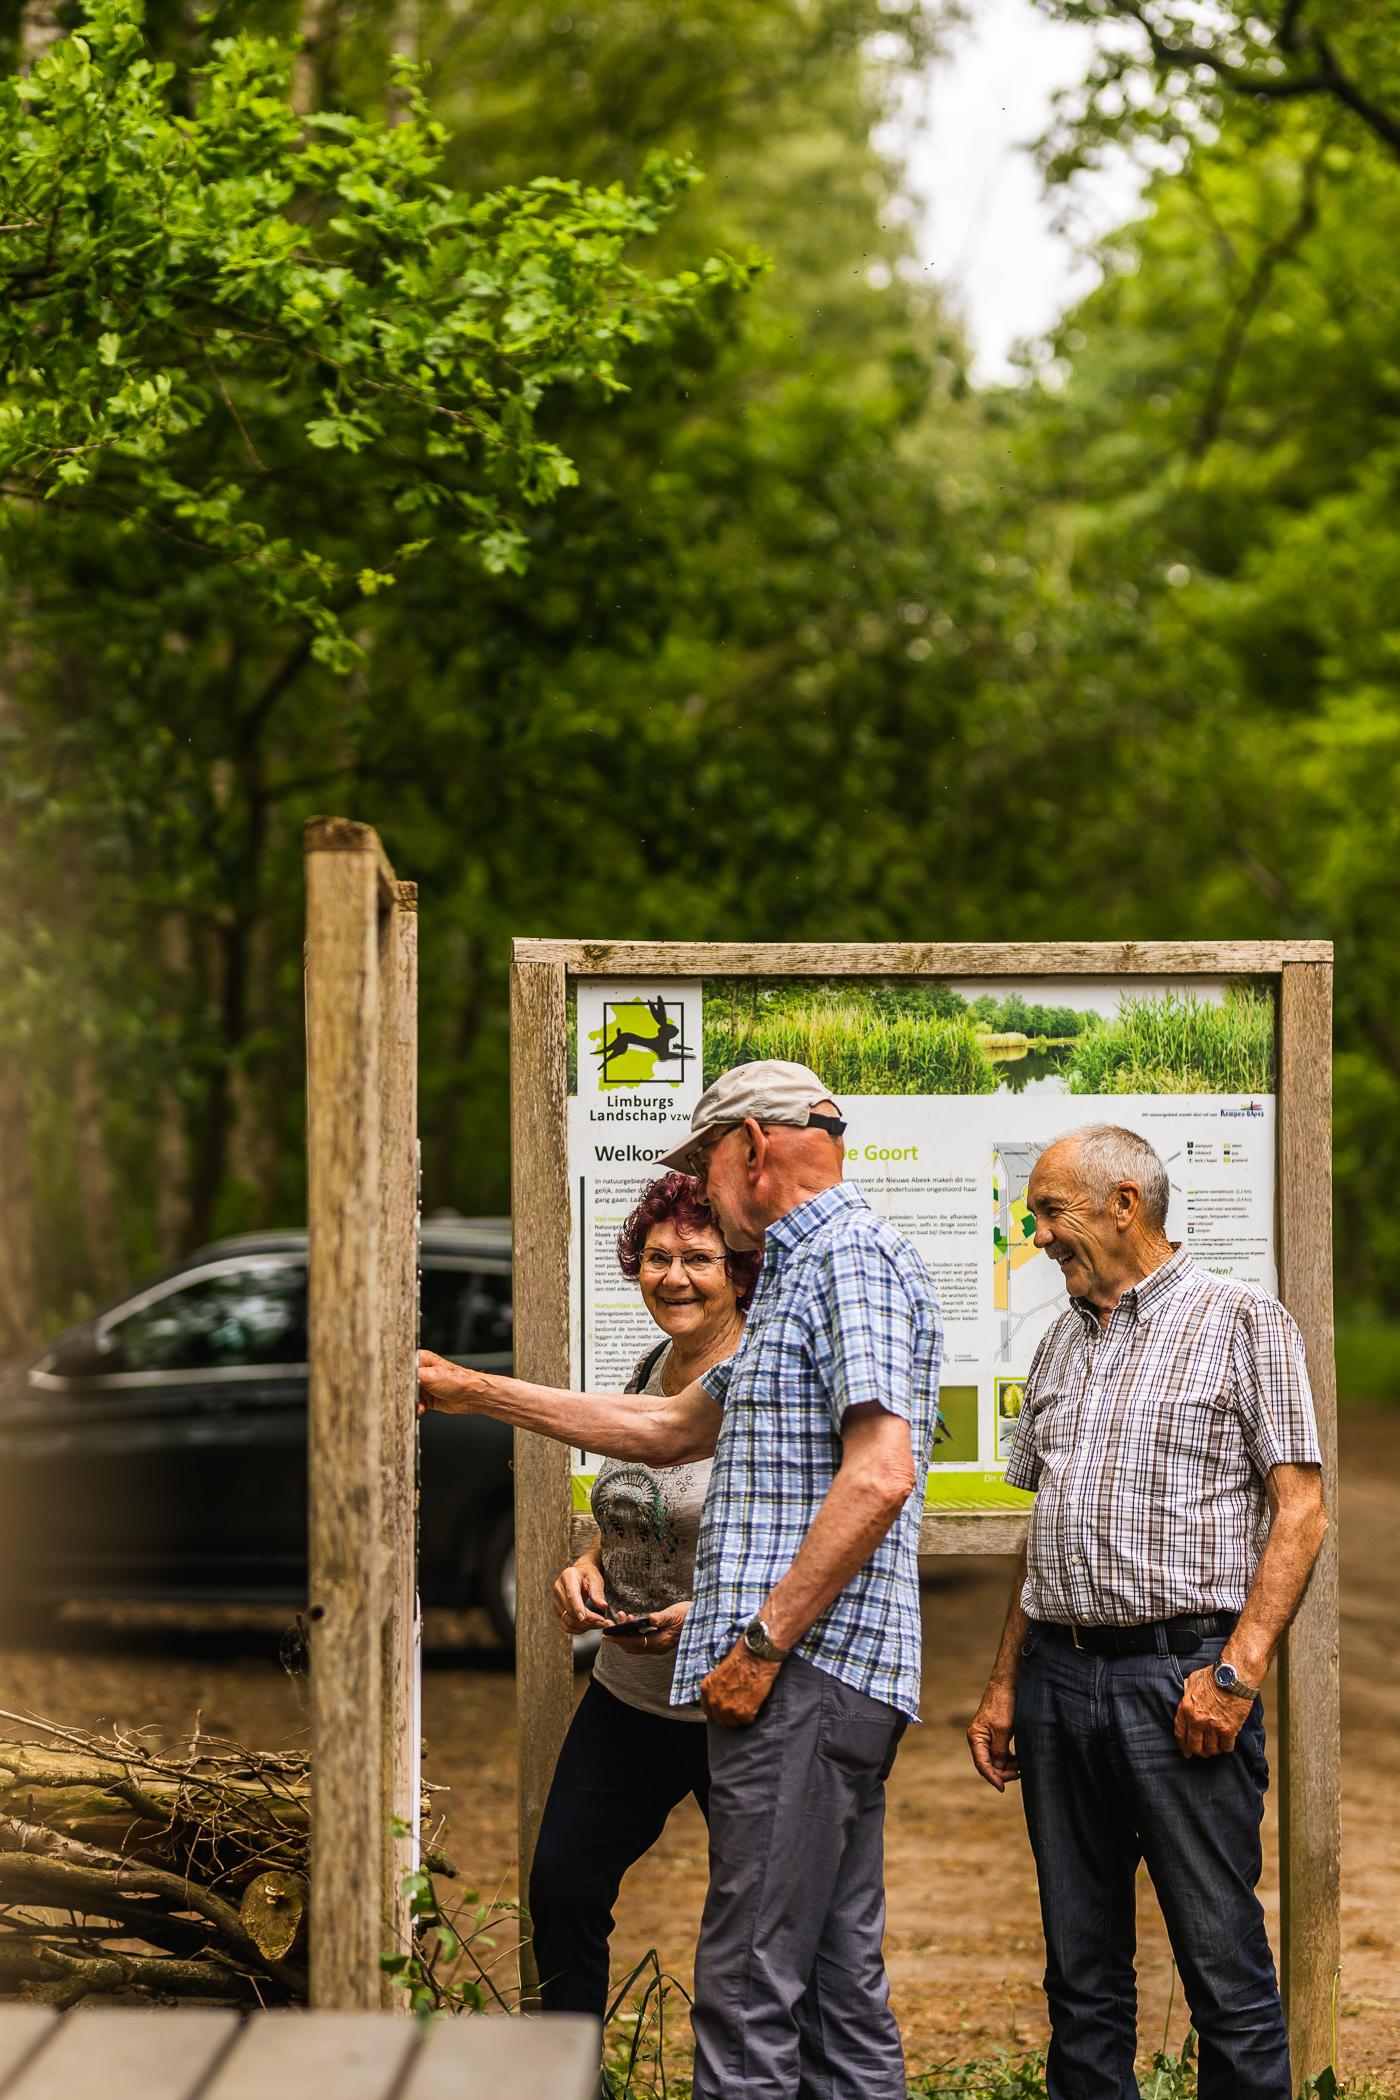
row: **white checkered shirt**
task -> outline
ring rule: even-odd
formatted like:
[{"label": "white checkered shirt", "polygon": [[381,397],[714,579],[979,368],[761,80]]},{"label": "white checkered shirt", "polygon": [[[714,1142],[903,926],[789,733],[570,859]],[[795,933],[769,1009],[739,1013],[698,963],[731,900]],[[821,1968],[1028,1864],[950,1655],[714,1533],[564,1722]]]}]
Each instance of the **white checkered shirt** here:
[{"label": "white checkered shirt", "polygon": [[1104,1331],[1087,1303],[1075,1299],[1044,1336],[1033,1361],[1006,1477],[1008,1484],[1035,1491],[1023,1604],[1030,1617],[1060,1623],[1135,1625],[1183,1614],[1242,1609],[1269,1529],[1265,1477],[1276,1464],[1319,1464],[1320,1451],[1302,1340],[1294,1320],[1278,1301],[1254,1287],[1214,1277],[1180,1250],[1119,1300]]}]

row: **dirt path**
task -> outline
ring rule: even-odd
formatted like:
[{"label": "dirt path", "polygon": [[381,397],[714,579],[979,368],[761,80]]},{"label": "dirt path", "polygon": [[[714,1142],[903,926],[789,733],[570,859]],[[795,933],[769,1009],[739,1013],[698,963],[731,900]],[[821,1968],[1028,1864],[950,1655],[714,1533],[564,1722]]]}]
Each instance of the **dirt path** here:
[{"label": "dirt path", "polygon": [[[1033,1873],[1018,1802],[998,1798],[973,1775],[961,1733],[985,1676],[1005,1602],[1006,1563],[980,1560],[945,1564],[926,1587],[924,1725],[908,1734],[890,1786],[888,1964],[912,2067],[1044,2038],[1041,1945]],[[1349,1414],[1343,1421],[1343,1804],[1345,1881],[1342,2057],[1348,2073],[1400,2071],[1400,1676],[1395,1663],[1395,1629],[1400,1623],[1400,1557],[1394,1551],[1400,1490],[1400,1409]],[[206,1729],[270,1748],[299,1739],[304,1726],[300,1687],[279,1672],[271,1634],[205,1618],[198,1633],[125,1615],[121,1628],[69,1627],[56,1653],[0,1653],[0,1705],[84,1725],[149,1725],[170,1741],[187,1732],[196,1707]],[[514,1893],[514,1680],[484,1640],[467,1661],[442,1650],[429,1657],[424,1702],[429,1777],[449,1787],[450,1849],[481,1890]],[[703,1823],[687,1808],[624,1886],[613,1948],[618,1975],[654,1946],[666,1968],[686,1981],[705,1878]],[[1141,2037],[1149,2053],[1162,2035],[1171,1965],[1148,1885],[1140,1900]],[[1272,1813],[1267,1826],[1266,1902],[1277,1923],[1277,1874]],[[1174,2044],[1186,2027],[1178,1994],[1172,2025]]]}]

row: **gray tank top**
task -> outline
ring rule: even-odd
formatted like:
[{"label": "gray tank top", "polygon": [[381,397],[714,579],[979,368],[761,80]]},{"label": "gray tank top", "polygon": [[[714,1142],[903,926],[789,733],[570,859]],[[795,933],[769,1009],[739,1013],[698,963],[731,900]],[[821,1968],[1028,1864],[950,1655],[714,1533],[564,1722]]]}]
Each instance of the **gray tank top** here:
[{"label": "gray tank top", "polygon": [[[713,1462],[709,1459],[663,1468],[607,1458],[595,1478],[591,1501],[601,1540],[601,1565],[607,1601],[619,1617],[637,1617],[691,1597],[698,1527]],[[703,1722],[700,1705],[674,1707],[669,1703],[677,1650],[653,1656],[625,1654],[604,1638],[595,1661],[593,1675],[610,1693],[630,1706],[675,1719]],[[668,1343],[640,1390],[659,1395],[671,1351]],[[644,1356],[633,1371],[636,1379],[646,1362]]]}]

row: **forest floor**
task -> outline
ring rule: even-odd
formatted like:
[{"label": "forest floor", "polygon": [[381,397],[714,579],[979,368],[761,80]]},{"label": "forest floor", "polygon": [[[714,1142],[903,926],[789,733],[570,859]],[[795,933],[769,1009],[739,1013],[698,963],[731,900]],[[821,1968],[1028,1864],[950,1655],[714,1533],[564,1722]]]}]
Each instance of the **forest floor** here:
[{"label": "forest floor", "polygon": [[[931,1564],[925,1591],[924,1725],[909,1729],[890,1783],[887,1957],[911,2070],[1008,2046],[1037,2046],[1046,2033],[1040,1979],[1043,1958],[1033,1871],[1018,1800],[998,1797],[974,1777],[962,1735],[996,1644],[1009,1566],[993,1559]],[[1400,1493],[1400,1408],[1347,1410],[1342,1425],[1342,1587],[1344,1887],[1341,2057],[1348,2075],[1400,2071],[1400,1675],[1394,1658],[1400,1617],[1400,1557],[1394,1549]],[[188,1734],[197,1708],[204,1728],[268,1750],[305,1740],[305,1682],[286,1677],[276,1661],[276,1624],[225,1611],[195,1615],[127,1609],[68,1617],[49,1652],[0,1652],[0,1706],[83,1727],[140,1726],[173,1743]],[[449,1817],[448,1850],[482,1894],[514,1895],[514,1677],[474,1617],[461,1626],[431,1626],[424,1692],[427,1777],[450,1790],[437,1798]],[[705,1880],[704,1825],[688,1803],[622,1889],[614,1941],[614,1972],[620,1979],[650,1949],[686,1984]],[[1170,1985],[1170,1957],[1146,1877],[1140,1895],[1141,2042],[1145,2057],[1161,2043]],[[1276,1803],[1266,1824],[1265,1904],[1277,1927]],[[1174,2048],[1187,2026],[1178,1990],[1171,2025]]]}]

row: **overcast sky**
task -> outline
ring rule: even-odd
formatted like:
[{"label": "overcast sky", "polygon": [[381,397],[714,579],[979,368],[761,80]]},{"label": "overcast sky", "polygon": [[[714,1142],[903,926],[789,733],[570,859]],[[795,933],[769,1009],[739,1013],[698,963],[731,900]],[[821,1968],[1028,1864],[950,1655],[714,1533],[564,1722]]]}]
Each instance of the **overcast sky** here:
[{"label": "overcast sky", "polygon": [[[1049,20],[1029,0],[973,0],[971,24],[957,34],[948,58],[935,70],[916,106],[926,122],[906,128],[900,141],[908,163],[911,190],[922,208],[918,250],[966,327],[974,349],[974,376],[983,384],[1013,377],[1009,355],[1016,340],[1038,335],[1095,282],[1095,272],[1077,257],[1074,242],[1052,231],[1052,208],[1028,146],[1048,125],[1054,91],[1083,77],[1093,49],[1089,31]],[[1075,181],[1081,227],[1102,231],[1134,214],[1139,179],[1127,162],[1112,171]]]}]

